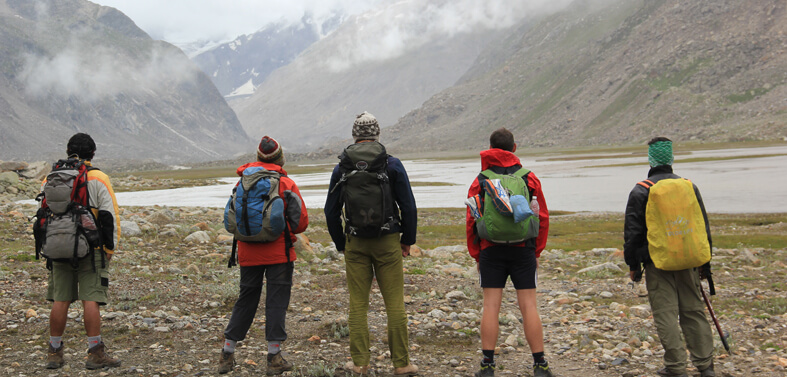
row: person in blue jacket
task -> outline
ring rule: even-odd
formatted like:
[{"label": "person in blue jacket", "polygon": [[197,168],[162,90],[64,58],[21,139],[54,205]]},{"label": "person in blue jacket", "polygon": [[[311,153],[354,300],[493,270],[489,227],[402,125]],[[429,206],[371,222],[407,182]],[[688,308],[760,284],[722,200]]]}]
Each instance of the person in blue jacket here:
[{"label": "person in blue jacket", "polygon": [[[384,147],[378,142],[380,130],[377,120],[373,115],[365,112],[357,116],[351,133],[356,141],[341,154],[342,163],[334,167],[324,210],[328,229],[338,251],[345,253],[346,277],[350,300],[349,309],[350,351],[352,359],[344,368],[355,375],[365,375],[369,374],[370,354],[369,332],[367,318],[371,285],[375,276],[385,303],[388,322],[388,343],[396,376],[412,376],[417,374],[418,368],[410,363],[408,344],[409,340],[404,300],[403,258],[409,255],[411,246],[416,242],[417,209],[407,173],[400,160],[386,154]],[[357,222],[349,218],[345,190],[353,190],[351,180],[345,180],[345,173],[358,171],[348,171],[345,162],[357,149],[364,149],[381,151],[374,160],[381,161],[387,157],[387,166],[385,170],[390,188],[383,188],[392,198],[383,195],[389,205],[382,206],[390,211],[382,217],[389,220],[372,235],[356,231]],[[366,170],[365,162],[361,162],[359,170]],[[342,218],[347,221],[343,230]],[[342,212],[343,206],[346,212],[344,218]]]}]

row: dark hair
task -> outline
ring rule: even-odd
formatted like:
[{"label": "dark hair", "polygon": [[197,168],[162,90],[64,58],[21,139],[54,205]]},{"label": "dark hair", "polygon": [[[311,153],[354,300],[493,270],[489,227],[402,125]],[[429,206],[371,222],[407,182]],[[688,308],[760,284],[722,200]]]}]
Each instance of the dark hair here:
[{"label": "dark hair", "polygon": [[666,137],[655,137],[648,142],[648,145],[651,145],[657,142],[664,141],[672,142],[673,141]]},{"label": "dark hair", "polygon": [[490,147],[502,149],[513,153],[515,143],[513,134],[510,131],[503,127],[494,131],[490,137]]},{"label": "dark hair", "polygon": [[94,156],[96,145],[91,136],[85,133],[77,133],[70,138],[67,145],[67,152],[68,156],[77,155],[80,159],[87,160],[91,160]]}]

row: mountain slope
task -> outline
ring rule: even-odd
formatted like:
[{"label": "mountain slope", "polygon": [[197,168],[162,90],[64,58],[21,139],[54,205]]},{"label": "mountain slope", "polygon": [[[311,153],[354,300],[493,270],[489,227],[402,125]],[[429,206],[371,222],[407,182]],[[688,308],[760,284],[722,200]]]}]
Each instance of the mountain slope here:
[{"label": "mountain slope", "polygon": [[487,146],[489,132],[500,127],[507,127],[514,132],[520,144],[538,146],[567,146],[641,142],[655,135],[667,135],[677,140],[730,141],[754,139],[780,139],[786,136],[784,116],[787,93],[787,4],[777,0],[727,0],[715,2],[682,2],[675,0],[641,1],[576,1],[568,10],[546,18],[532,27],[519,29],[484,54],[495,58],[477,62],[459,84],[436,95],[388,129],[390,146],[402,150],[419,151],[456,149],[457,144],[475,149]]},{"label": "mountain slope", "polygon": [[164,42],[154,41],[120,11],[81,0],[0,0],[0,159],[32,159],[61,157],[65,150],[65,142],[74,132],[88,132],[99,144],[99,156],[106,158],[151,159],[163,161],[207,160],[233,156],[248,140],[235,115],[207,77],[178,49]]}]

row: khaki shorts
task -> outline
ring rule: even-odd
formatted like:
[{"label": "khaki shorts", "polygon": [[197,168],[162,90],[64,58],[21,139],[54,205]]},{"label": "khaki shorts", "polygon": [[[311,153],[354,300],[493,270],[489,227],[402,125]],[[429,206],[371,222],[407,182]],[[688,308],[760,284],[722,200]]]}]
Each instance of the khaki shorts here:
[{"label": "khaki shorts", "polygon": [[[64,301],[73,302],[79,300],[96,302],[100,305],[106,305],[109,280],[108,268],[101,268],[102,252],[96,251],[92,262],[90,256],[79,261],[79,266],[75,269],[70,262],[52,262],[52,269],[49,274],[47,296],[48,301]],[[105,256],[104,261],[106,267],[109,266]]]}]

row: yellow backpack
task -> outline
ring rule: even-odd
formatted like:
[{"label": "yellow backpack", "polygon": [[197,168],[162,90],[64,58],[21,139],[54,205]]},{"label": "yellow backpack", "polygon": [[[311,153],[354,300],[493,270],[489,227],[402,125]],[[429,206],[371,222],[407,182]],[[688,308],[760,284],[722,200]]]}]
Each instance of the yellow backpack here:
[{"label": "yellow backpack", "polygon": [[691,181],[681,178],[675,179],[662,179],[654,183],[648,180],[637,183],[649,189],[648,202],[646,208],[647,237],[650,257],[656,268],[669,271],[677,271],[701,266],[711,260],[711,252],[703,214]]}]

